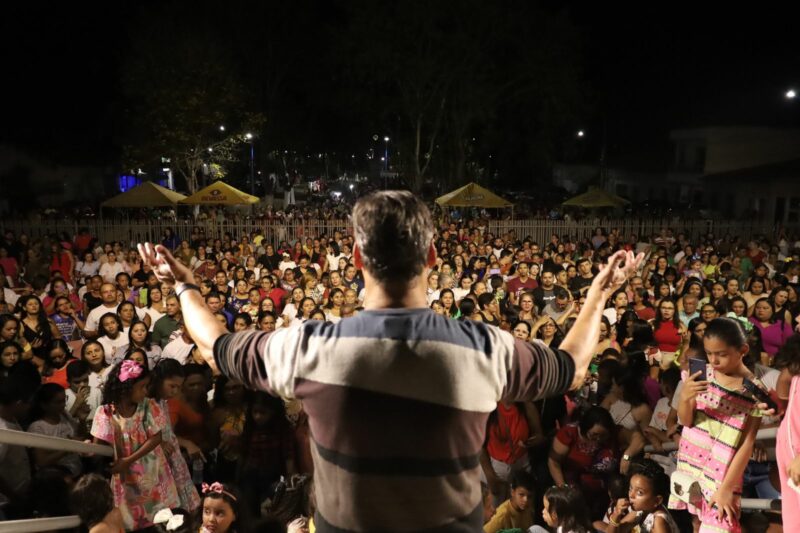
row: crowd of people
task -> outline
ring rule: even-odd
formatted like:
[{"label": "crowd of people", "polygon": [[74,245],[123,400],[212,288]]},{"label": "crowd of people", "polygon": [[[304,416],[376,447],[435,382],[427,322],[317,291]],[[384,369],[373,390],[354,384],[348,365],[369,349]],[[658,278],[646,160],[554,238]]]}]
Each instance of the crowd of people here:
[{"label": "crowd of people", "polygon": [[[480,461],[485,531],[639,532],[718,531],[764,530],[781,517],[741,513],[740,497],[779,499],[792,479],[800,482],[800,466],[790,445],[783,469],[756,438],[758,429],[778,426],[790,399],[790,378],[800,373],[800,338],[795,336],[800,315],[800,245],[783,236],[745,240],[707,236],[693,240],[669,229],[640,240],[601,229],[589,240],[555,235],[545,244],[515,234],[491,235],[476,219],[435,227],[436,259],[426,276],[428,311],[456,321],[476,321],[507,331],[517,339],[557,350],[584,306],[588,288],[610,256],[621,248],[645,255],[638,273],[606,301],[589,375],[577,392],[526,402],[500,401],[488,417]],[[68,515],[71,502],[91,532],[157,528],[162,531],[296,531],[314,531],[312,436],[303,403],[248,389],[240,380],[213,375],[185,323],[179,296],[127,242],[100,243],[89,234],[34,239],[5,232],[0,251],[0,428],[111,445],[114,459],[0,444],[0,513],[4,519]],[[261,232],[211,239],[199,227],[189,235],[164,234],[161,242],[194,275],[206,306],[226,330],[272,332],[313,321],[337,324],[364,313],[365,278],[354,257],[355,236],[349,227],[296,242],[270,242]],[[670,474],[699,480],[700,497],[670,494]],[[777,408],[765,412],[763,401],[741,388],[746,381],[767,393]],[[276,510],[294,486],[302,494],[290,511]],[[703,361],[703,370],[690,372],[691,360]]]}]

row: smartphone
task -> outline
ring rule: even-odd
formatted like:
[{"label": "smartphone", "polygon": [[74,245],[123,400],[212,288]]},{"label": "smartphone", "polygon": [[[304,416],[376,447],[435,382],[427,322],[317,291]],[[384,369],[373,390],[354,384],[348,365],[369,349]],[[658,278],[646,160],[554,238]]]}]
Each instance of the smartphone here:
[{"label": "smartphone", "polygon": [[743,379],[743,387],[760,402],[767,404],[768,408],[771,409],[778,410],[778,406],[772,399],[766,391],[761,388],[752,381],[748,379]]},{"label": "smartphone", "polygon": [[707,366],[707,362],[701,359],[689,358],[689,364],[690,370],[689,372],[691,376],[701,371],[704,373],[698,378],[704,381]]},{"label": "smartphone", "polygon": [[495,275],[500,274],[500,269],[490,269],[489,272],[490,275]]}]

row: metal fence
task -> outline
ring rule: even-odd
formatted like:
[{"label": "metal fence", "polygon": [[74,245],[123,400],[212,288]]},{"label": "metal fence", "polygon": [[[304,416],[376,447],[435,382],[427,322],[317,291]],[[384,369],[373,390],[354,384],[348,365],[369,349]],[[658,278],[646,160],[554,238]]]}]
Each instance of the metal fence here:
[{"label": "metal fence", "polygon": [[[331,236],[335,230],[350,231],[351,224],[349,219],[268,221],[254,219],[214,221],[208,220],[164,219],[131,220],[109,219],[89,219],[85,220],[10,220],[0,221],[0,229],[26,234],[33,238],[65,232],[71,236],[77,233],[79,229],[85,228],[102,242],[116,241],[131,243],[160,240],[166,229],[171,229],[180,237],[190,236],[193,228],[201,228],[207,237],[220,238],[227,232],[235,238],[258,231],[264,233],[268,242],[292,241],[325,234]],[[490,220],[485,224],[488,231],[495,235],[505,235],[513,231],[518,238],[530,237],[538,243],[548,242],[554,233],[561,238],[580,239],[591,237],[599,226],[606,231],[616,230],[625,239],[635,233],[640,239],[657,234],[664,228],[671,228],[676,234],[683,231],[692,241],[710,233],[720,237],[728,234],[746,239],[759,235],[774,236],[780,228],[773,224],[750,220],[715,220],[705,219],[689,220],[670,218],[626,218],[622,219],[566,220],[521,219],[507,220]]]}]

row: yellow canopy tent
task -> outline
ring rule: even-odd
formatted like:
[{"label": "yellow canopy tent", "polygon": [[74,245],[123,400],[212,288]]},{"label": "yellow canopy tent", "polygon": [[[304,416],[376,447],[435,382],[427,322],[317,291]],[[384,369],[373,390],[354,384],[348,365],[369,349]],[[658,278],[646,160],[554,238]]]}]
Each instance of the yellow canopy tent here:
[{"label": "yellow canopy tent", "polygon": [[151,182],[145,182],[137,186],[102,203],[101,207],[125,208],[148,207],[158,207],[173,206],[182,200],[186,198],[184,195],[163,187]]},{"label": "yellow canopy tent", "polygon": [[514,204],[497,195],[473,182],[440,197],[435,200],[437,204],[443,207],[473,207],[494,208],[513,207]]},{"label": "yellow canopy tent", "polygon": [[259,198],[246,193],[237,189],[222,181],[218,180],[184,199],[179,203],[194,205],[234,205],[253,204],[258,202]]},{"label": "yellow canopy tent", "polygon": [[610,207],[615,208],[622,207],[630,203],[629,201],[606,191],[595,186],[591,186],[588,191],[569,199],[562,203],[562,205],[586,208],[601,208]]}]

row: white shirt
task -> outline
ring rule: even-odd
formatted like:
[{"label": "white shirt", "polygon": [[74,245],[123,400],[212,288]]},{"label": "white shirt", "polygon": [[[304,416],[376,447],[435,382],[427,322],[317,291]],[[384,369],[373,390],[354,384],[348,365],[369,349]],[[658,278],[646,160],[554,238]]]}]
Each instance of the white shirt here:
[{"label": "white shirt", "polygon": [[[102,395],[101,391],[97,388],[90,387],[90,391],[87,399],[87,403],[89,407],[89,414],[87,418],[89,420],[93,420],[96,409],[101,405]],[[69,388],[65,389],[66,399],[66,406],[65,410],[69,412],[73,406],[77,395]]]},{"label": "white shirt", "polygon": [[82,279],[96,275],[99,271],[100,267],[100,262],[96,260],[90,263],[84,262],[78,262],[76,267],[76,271],[78,279]]},{"label": "white shirt", "polygon": [[115,283],[116,279],[116,276],[120,273],[124,272],[123,264],[116,262],[114,264],[106,263],[101,266],[99,270],[99,275],[103,278],[104,282],[109,283]]},{"label": "white shirt", "polygon": [[117,305],[115,304],[109,308],[105,304],[101,304],[90,312],[86,319],[86,329],[90,331],[98,331],[101,317],[107,313],[111,313],[116,314]]},{"label": "white shirt", "polygon": [[289,261],[283,260],[279,263],[278,268],[281,273],[285,272],[286,269],[293,269],[297,268],[297,266],[295,262],[290,260]]},{"label": "white shirt", "polygon": [[186,343],[183,339],[183,334],[167,344],[164,348],[161,354],[161,359],[173,359],[185,365],[195,344]]},{"label": "white shirt", "polygon": [[103,346],[106,362],[113,365],[120,361],[124,356],[123,348],[128,345],[128,337],[122,333],[119,333],[116,339],[112,339],[105,335],[98,338],[97,341]]},{"label": "white shirt", "polygon": [[7,303],[11,306],[15,306],[19,298],[19,296],[11,289],[4,287],[3,291],[6,303]]},{"label": "white shirt", "polygon": [[460,302],[469,292],[469,290],[460,288],[454,288],[456,289],[452,289],[454,294],[455,300],[455,302]]},{"label": "white shirt", "polygon": [[661,397],[657,403],[653,412],[649,426],[663,431],[667,430],[666,422],[670,411],[671,410],[669,398]]},{"label": "white shirt", "polygon": [[151,318],[151,324],[149,330],[152,332],[156,322],[166,314],[162,313],[152,308],[144,308],[145,313]]}]

